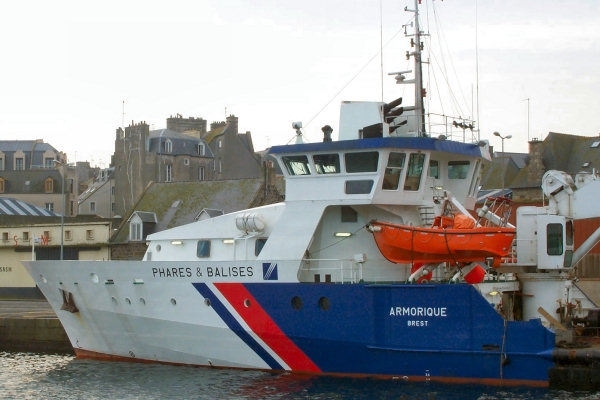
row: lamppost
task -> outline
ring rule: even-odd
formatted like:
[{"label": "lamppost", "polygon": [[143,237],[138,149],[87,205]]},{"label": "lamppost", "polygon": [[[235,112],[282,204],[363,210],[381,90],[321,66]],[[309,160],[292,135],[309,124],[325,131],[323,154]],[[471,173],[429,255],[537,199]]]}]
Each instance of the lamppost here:
[{"label": "lamppost", "polygon": [[[494,133],[493,131],[493,135],[498,137],[501,138],[502,155],[505,157],[504,148],[504,140],[512,138],[512,135],[510,135],[502,136],[499,132],[495,131]],[[506,170],[505,168],[503,175],[503,181],[502,194],[504,198],[505,192],[504,194],[505,190],[506,183],[505,185],[506,175]]]},{"label": "lamppost", "polygon": [[65,206],[64,185],[65,181],[64,177],[65,173],[65,168],[66,164],[63,162],[57,160],[53,160],[54,164],[61,165],[62,169],[62,174],[61,194],[62,200],[61,223],[61,233],[60,256],[60,260],[63,260],[63,255],[64,235],[64,216],[65,210],[66,204]]}]

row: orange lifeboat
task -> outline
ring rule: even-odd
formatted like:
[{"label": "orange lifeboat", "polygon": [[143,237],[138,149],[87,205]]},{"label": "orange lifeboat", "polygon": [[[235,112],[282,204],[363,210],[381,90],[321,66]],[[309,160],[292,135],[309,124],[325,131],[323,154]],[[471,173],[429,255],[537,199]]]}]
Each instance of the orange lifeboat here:
[{"label": "orange lifeboat", "polygon": [[500,258],[508,256],[515,233],[515,229],[510,227],[474,227],[474,221],[463,215],[457,215],[457,218],[445,217],[437,217],[432,228],[424,228],[399,225],[377,221],[371,221],[370,228],[379,249],[386,259],[395,263],[439,263],[443,262],[460,263],[468,263],[478,261],[484,261],[488,258],[494,258],[494,265]]}]

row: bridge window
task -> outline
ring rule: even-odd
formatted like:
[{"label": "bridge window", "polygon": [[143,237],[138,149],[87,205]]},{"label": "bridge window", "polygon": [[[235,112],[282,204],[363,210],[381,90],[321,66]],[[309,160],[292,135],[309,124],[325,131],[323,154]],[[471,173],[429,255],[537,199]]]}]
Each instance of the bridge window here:
[{"label": "bridge window", "polygon": [[435,179],[439,179],[439,162],[436,160],[430,160],[429,165],[428,176]]},{"label": "bridge window", "polygon": [[339,154],[320,154],[313,156],[313,160],[317,174],[324,174],[339,173],[340,169]]},{"label": "bridge window", "polygon": [[467,175],[469,169],[470,161],[448,161],[448,179],[466,179]]},{"label": "bridge window", "polygon": [[384,176],[383,184],[382,188],[385,190],[397,190],[399,185],[399,180],[403,170],[406,156],[404,153],[390,152],[387,165]]},{"label": "bridge window", "polygon": [[309,165],[307,156],[302,155],[298,156],[285,156],[281,158],[287,170],[290,175],[310,175]]},{"label": "bridge window", "polygon": [[376,172],[378,165],[378,160],[379,152],[357,152],[355,153],[346,153],[345,156],[346,172],[350,173],[371,172]]},{"label": "bridge window", "polygon": [[411,191],[415,191],[419,190],[425,157],[425,154],[421,153],[414,153],[410,155],[406,178],[404,186],[404,190]]}]

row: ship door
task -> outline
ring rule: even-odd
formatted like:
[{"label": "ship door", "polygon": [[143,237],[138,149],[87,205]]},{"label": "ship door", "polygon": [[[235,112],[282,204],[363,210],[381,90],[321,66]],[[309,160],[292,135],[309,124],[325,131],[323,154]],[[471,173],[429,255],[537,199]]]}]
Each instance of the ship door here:
[{"label": "ship door", "polygon": [[550,215],[537,215],[537,237],[538,269],[564,269],[570,267],[573,253],[573,221],[562,216]]}]

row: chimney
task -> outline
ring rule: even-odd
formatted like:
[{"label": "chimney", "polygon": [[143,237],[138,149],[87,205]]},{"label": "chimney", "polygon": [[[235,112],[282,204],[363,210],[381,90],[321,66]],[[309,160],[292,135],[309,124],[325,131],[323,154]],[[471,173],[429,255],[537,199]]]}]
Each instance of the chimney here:
[{"label": "chimney", "polygon": [[229,116],[226,119],[227,124],[232,127],[234,133],[238,133],[238,118],[236,117],[233,114]]},{"label": "chimney", "polygon": [[542,177],[545,172],[545,169],[542,158],[543,152],[543,144],[544,142],[534,138],[529,143],[529,159],[527,177],[529,182],[539,184],[541,184]]}]

